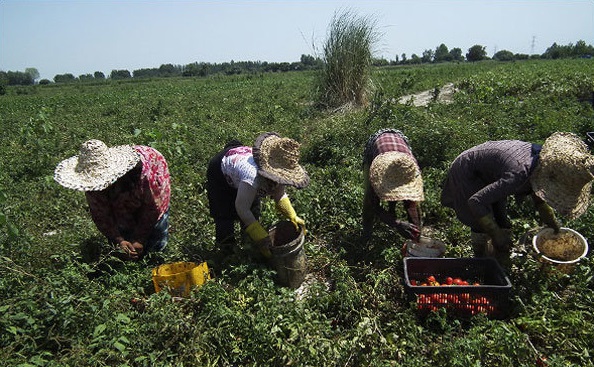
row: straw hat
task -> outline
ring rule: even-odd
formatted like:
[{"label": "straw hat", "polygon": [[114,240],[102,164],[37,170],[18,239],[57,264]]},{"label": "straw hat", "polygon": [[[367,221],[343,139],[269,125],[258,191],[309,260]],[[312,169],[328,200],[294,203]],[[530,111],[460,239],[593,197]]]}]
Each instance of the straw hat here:
[{"label": "straw hat", "polygon": [[424,201],[423,183],[420,170],[416,162],[410,155],[400,152],[386,152],[375,157],[372,162],[370,168],[370,182],[375,192],[382,200],[393,201],[407,200],[414,201]]},{"label": "straw hat", "polygon": [[531,178],[531,185],[536,195],[545,201],[558,212],[570,219],[574,219],[582,215],[588,208],[592,183],[594,176],[594,157],[588,151],[587,145],[575,134],[564,132],[556,132],[545,140],[539,157],[539,161]]},{"label": "straw hat", "polygon": [[54,178],[58,183],[67,188],[82,191],[99,191],[105,189],[137,165],[140,160],[140,156],[132,146],[126,145],[109,148],[100,140],[90,140],[82,143],[79,155],[71,157],[59,163],[56,168],[54,174]]},{"label": "straw hat", "polygon": [[303,167],[299,165],[300,145],[297,141],[289,138],[282,138],[277,133],[269,132],[257,136],[253,149],[253,156],[258,168],[258,174],[275,182],[300,188],[306,187],[309,183],[309,176]]}]

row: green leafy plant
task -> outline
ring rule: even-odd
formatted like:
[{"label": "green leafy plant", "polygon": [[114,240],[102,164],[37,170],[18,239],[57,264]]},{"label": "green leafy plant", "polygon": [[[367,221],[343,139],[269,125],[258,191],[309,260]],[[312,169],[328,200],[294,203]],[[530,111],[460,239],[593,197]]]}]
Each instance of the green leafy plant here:
[{"label": "green leafy plant", "polygon": [[371,17],[360,17],[352,11],[346,10],[335,14],[330,26],[327,37],[323,47],[323,67],[319,77],[319,103],[328,108],[336,108],[350,105],[355,107],[368,105],[372,85],[371,75],[373,56],[373,48],[379,37],[375,22]]},{"label": "green leafy plant", "polygon": [[[426,229],[447,244],[447,257],[470,257],[469,229],[459,223],[452,211],[440,205],[440,186],[451,161],[463,150],[489,139],[515,138],[539,143],[556,129],[581,134],[591,130],[594,108],[582,98],[592,83],[591,61],[566,59],[386,67],[370,70],[376,86],[368,107],[346,113],[328,115],[314,108],[311,86],[317,83],[316,72],[277,73],[254,76],[234,75],[205,78],[175,78],[45,86],[30,94],[8,93],[0,98],[0,181],[0,312],[0,366],[283,366],[288,365],[339,366],[534,366],[537,350],[554,366],[590,366],[593,335],[592,257],[582,260],[571,275],[561,274],[534,259],[526,242],[538,219],[532,206],[511,200],[509,210],[518,244],[509,275],[512,282],[510,317],[501,321],[479,316],[468,320],[453,320],[441,311],[421,320],[403,285],[402,236],[378,222],[368,243],[360,242],[363,189],[361,161],[365,142],[378,129],[390,127],[404,131],[421,165],[426,199],[421,205]],[[306,222],[308,232],[304,243],[309,271],[306,286],[297,291],[276,286],[274,269],[242,257],[232,266],[211,268],[213,279],[181,301],[164,292],[154,293],[150,270],[163,262],[208,260],[217,251],[205,188],[206,163],[233,137],[249,145],[264,130],[295,138],[302,144],[302,160],[312,183],[304,190],[287,189],[296,211]],[[76,153],[81,142],[90,138],[100,138],[108,144],[152,144],[167,158],[172,176],[171,235],[166,251],[137,263],[124,263],[110,256],[104,239],[91,222],[83,193],[64,189],[52,180],[55,164]],[[399,104],[399,96],[441,87],[451,81],[459,90],[450,104],[431,103],[425,107]],[[594,209],[590,208],[580,219],[561,222],[593,239]],[[267,226],[279,219],[272,202],[265,200],[262,220]]]}]

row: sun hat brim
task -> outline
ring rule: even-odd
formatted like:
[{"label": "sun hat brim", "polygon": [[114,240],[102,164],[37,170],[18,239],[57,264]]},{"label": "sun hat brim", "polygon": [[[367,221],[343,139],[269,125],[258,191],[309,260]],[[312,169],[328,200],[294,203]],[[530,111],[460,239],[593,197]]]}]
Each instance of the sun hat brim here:
[{"label": "sun hat brim", "polygon": [[97,166],[91,167],[81,167],[79,164],[79,155],[71,157],[60,162],[56,167],[54,173],[54,179],[61,185],[67,188],[82,191],[101,191],[108,187],[136,166],[140,160],[140,155],[131,145],[122,145],[108,148],[106,156],[106,160]]},{"label": "sun hat brim", "polygon": [[257,137],[252,150],[253,156],[257,166],[259,175],[280,184],[293,186],[297,188],[303,188],[309,185],[309,177],[307,172],[298,162],[300,153],[299,150],[300,145],[293,139],[280,137],[277,133],[271,132],[261,134]]},{"label": "sun hat brim", "polygon": [[410,155],[400,152],[387,152],[379,155],[374,158],[371,164],[369,174],[369,178],[374,191],[381,200],[392,201],[399,201],[403,200],[416,201],[424,201],[423,181],[420,170],[416,162]]},{"label": "sun hat brim", "polygon": [[585,213],[589,206],[593,178],[591,168],[586,166],[587,162],[592,162],[593,158],[589,153],[587,146],[577,135],[570,133],[556,132],[544,141],[538,163],[531,177],[531,183],[534,193],[562,215],[572,219],[576,219]]}]

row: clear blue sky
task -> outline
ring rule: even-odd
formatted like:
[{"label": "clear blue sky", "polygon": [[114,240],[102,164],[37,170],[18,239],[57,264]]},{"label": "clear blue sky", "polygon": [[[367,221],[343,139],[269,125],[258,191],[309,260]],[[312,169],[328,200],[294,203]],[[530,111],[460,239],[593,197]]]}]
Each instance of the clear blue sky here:
[{"label": "clear blue sky", "polygon": [[156,67],[168,63],[184,65],[194,62],[256,61],[289,62],[298,61],[302,54],[316,55],[321,48],[333,15],[341,9],[349,9],[361,16],[373,17],[382,35],[377,45],[376,56],[392,60],[404,53],[409,57],[414,53],[420,56],[427,49],[435,50],[442,42],[449,48],[460,47],[464,55],[474,44],[485,46],[489,57],[499,50],[508,50],[515,53],[540,54],[554,43],[565,45],[583,40],[590,45],[594,44],[594,0],[369,0],[365,1],[311,0],[242,1],[218,0],[201,1],[195,0],[0,0],[0,71],[23,71],[28,67],[36,67],[43,78],[52,79],[57,74],[71,73],[76,76],[101,70],[107,75],[114,69],[132,70]]}]

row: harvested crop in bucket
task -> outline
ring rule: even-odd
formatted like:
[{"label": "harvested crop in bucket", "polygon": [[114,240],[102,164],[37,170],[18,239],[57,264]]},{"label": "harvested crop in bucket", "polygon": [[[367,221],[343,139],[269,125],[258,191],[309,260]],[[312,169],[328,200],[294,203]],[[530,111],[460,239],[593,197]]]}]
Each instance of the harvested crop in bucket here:
[{"label": "harvested crop in bucket", "polygon": [[303,246],[305,234],[305,229],[301,226],[298,231],[292,222],[288,221],[281,221],[272,226],[269,231],[272,244],[271,251],[272,255],[271,264],[277,272],[277,281],[280,285],[295,289],[299,287],[304,280],[307,273],[307,269],[306,258]]},{"label": "harvested crop in bucket", "polygon": [[533,238],[533,247],[542,262],[554,265],[560,271],[568,273],[572,271],[575,264],[585,257],[588,251],[588,244],[585,238],[577,232],[568,228],[561,228],[559,233],[555,233],[551,228],[545,228],[536,234]]},{"label": "harvested crop in bucket", "polygon": [[576,236],[569,232],[560,233],[556,236],[543,237],[541,242],[538,245],[541,252],[551,259],[561,261],[566,261],[575,260],[582,253],[584,248],[583,244]]}]

